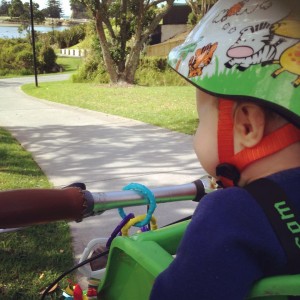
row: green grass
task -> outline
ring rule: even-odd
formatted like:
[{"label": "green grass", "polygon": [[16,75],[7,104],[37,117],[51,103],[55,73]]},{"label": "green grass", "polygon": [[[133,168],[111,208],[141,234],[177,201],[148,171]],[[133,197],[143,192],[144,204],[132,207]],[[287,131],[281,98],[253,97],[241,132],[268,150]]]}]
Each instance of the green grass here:
[{"label": "green grass", "polygon": [[44,99],[69,105],[121,116],[137,120],[172,130],[189,134],[194,134],[198,121],[195,103],[195,89],[191,86],[168,86],[144,87],[140,86],[120,87],[82,83],[73,83],[65,80],[61,82],[41,83],[38,89],[32,84],[22,86],[23,91],[35,97]]},{"label": "green grass", "polygon": [[72,72],[77,71],[82,61],[82,58],[72,57],[58,57],[56,62],[63,67],[63,72]]},{"label": "green grass", "polygon": [[[31,227],[18,232],[0,234],[0,299],[40,299],[39,292],[43,289],[64,271],[73,265],[73,260],[71,239],[67,223],[63,222],[59,222],[50,224]],[[48,188],[52,187],[43,173],[33,160],[30,154],[24,150],[10,134],[4,130],[0,128],[0,190],[18,189],[25,188]]]}]

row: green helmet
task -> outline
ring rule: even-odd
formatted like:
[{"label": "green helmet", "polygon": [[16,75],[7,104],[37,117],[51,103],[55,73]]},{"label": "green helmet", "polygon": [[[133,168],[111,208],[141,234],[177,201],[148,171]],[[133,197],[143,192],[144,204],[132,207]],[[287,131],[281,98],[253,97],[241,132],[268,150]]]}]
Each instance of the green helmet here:
[{"label": "green helmet", "polygon": [[183,44],[173,49],[170,53],[168,59],[169,65],[190,82],[206,92],[221,97],[236,100],[250,100],[271,108],[295,124],[300,128],[300,0],[244,0],[239,2],[235,0],[219,0],[190,33]]}]

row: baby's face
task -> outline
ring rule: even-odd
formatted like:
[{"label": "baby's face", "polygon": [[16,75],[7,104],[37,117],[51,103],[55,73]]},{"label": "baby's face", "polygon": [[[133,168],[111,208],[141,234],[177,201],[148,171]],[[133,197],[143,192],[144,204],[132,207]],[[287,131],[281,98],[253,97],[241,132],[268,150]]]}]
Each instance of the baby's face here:
[{"label": "baby's face", "polygon": [[218,153],[217,131],[218,123],[218,101],[216,97],[212,96],[201,91],[197,88],[196,96],[197,108],[199,119],[199,123],[194,139],[194,149],[199,160],[203,168],[211,175],[215,177],[215,169],[219,162]]}]

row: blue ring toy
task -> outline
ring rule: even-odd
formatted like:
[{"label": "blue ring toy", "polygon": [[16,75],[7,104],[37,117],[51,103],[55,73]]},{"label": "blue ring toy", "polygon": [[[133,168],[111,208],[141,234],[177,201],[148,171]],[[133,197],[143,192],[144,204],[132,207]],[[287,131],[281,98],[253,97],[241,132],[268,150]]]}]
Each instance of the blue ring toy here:
[{"label": "blue ring toy", "polygon": [[[152,215],[156,208],[156,200],[152,191],[145,186],[141,184],[135,183],[130,183],[130,184],[124,187],[123,190],[133,190],[135,191],[142,196],[147,200],[149,204],[149,208],[146,217],[143,221],[137,223],[133,226],[139,227],[142,227],[150,223],[150,222]],[[126,215],[123,208],[118,208],[118,211],[120,215],[123,219],[127,216]]]}]

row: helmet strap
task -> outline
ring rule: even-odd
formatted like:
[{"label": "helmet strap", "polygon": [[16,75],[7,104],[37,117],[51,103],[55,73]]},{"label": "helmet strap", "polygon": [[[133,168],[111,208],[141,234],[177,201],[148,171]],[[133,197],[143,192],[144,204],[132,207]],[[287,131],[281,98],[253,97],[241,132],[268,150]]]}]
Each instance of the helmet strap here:
[{"label": "helmet strap", "polygon": [[234,101],[223,99],[219,99],[219,110],[218,133],[218,146],[219,164],[216,169],[216,174],[221,177],[221,180],[224,186],[228,186],[237,185],[240,178],[240,174],[246,167],[260,159],[271,155],[282,150],[288,146],[297,142],[300,141],[300,130],[290,123],[287,124],[267,135],[255,146],[250,148],[246,148],[234,155],[233,126],[233,113]]},{"label": "helmet strap", "polygon": [[216,174],[220,179],[219,185],[224,187],[236,185],[239,180],[240,176],[239,170],[233,165],[228,163],[229,159],[234,156],[233,128],[233,112],[234,102],[230,100],[223,99],[219,99],[218,108],[219,112],[218,117],[218,148],[219,164],[216,168]]}]

